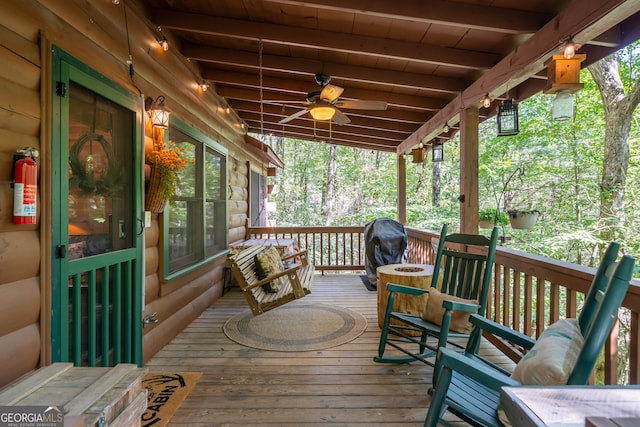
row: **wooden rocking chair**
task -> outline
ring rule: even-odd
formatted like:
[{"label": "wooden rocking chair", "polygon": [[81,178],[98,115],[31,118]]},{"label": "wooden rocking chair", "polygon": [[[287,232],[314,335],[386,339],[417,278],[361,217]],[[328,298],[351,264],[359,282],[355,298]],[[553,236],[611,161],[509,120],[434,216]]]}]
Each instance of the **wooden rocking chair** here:
[{"label": "wooden rocking chair", "polygon": [[[499,420],[498,407],[501,387],[537,384],[542,385],[547,381],[546,385],[586,385],[597,359],[616,320],[618,310],[625,296],[633,273],[634,259],[626,254],[615,264],[620,244],[614,242],[610,244],[597,271],[578,319],[563,319],[544,330],[537,341],[527,336],[478,315],[472,315],[470,320],[475,326],[464,355],[442,347],[439,352],[434,373],[434,386],[431,403],[424,423],[424,427],[435,427],[439,422],[450,425],[441,418],[447,409],[469,424],[476,426],[502,426]],[[536,351],[530,352],[518,364],[513,375],[477,355],[480,340],[483,333],[493,335],[528,350],[536,346]],[[559,329],[552,329],[561,322],[572,323],[576,334],[570,338],[564,335],[565,348],[561,349]],[[551,371],[556,371],[557,375],[551,379]]]},{"label": "wooden rocking chair", "polygon": [[[470,326],[468,331],[452,328],[452,322],[467,324],[466,318],[470,312],[484,315],[489,291],[498,237],[498,227],[494,228],[490,238],[481,235],[463,234],[447,234],[447,224],[442,227],[436,253],[431,289],[427,290],[394,284],[387,284],[389,294],[379,344],[378,355],[373,361],[384,363],[407,363],[417,360],[433,366],[431,359],[436,355],[439,347],[450,344],[462,351],[465,346],[459,344],[460,338],[469,338]],[[424,315],[418,315],[393,311],[394,301],[396,294],[418,296],[430,293]],[[405,356],[384,356],[388,345],[407,355]],[[428,343],[429,338],[437,341],[437,343]],[[434,314],[442,312],[441,318]],[[458,343],[450,341],[457,338]],[[434,303],[441,304],[434,307]],[[431,317],[429,311],[434,313]]]}]

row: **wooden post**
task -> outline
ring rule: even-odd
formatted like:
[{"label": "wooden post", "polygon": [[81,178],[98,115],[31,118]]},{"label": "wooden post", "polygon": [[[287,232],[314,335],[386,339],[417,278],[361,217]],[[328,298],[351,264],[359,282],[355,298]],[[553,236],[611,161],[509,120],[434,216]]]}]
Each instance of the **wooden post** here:
[{"label": "wooden post", "polygon": [[477,107],[468,107],[460,115],[460,233],[477,234],[478,229],[479,192],[478,181],[478,157],[479,111]]},{"label": "wooden post", "polygon": [[397,220],[402,224],[406,224],[406,157],[403,153],[397,156],[397,208],[398,216]]}]

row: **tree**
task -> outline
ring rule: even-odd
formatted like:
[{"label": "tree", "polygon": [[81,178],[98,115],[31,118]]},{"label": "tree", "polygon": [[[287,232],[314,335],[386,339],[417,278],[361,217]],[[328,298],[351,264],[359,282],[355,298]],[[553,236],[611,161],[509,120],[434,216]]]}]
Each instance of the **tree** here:
[{"label": "tree", "polygon": [[600,210],[601,240],[606,241],[616,240],[623,232],[625,220],[625,188],[629,163],[629,137],[634,110],[640,102],[640,79],[636,79],[631,90],[626,94],[619,70],[619,53],[615,53],[587,67],[597,85],[601,95],[605,114],[605,140],[600,199]]}]

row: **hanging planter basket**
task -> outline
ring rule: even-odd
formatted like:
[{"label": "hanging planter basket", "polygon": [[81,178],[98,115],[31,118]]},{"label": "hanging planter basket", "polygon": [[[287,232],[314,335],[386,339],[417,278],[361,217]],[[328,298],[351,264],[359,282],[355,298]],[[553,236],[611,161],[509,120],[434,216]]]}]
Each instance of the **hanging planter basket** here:
[{"label": "hanging planter basket", "polygon": [[494,226],[492,221],[488,220],[480,220],[479,223],[479,227],[482,229],[492,229]]},{"label": "hanging planter basket", "polygon": [[516,229],[533,229],[535,225],[540,214],[540,212],[536,210],[527,211],[513,210],[508,211],[511,228]]},{"label": "hanging planter basket", "polygon": [[151,171],[145,199],[145,209],[154,213],[162,213],[168,200],[162,195],[161,186],[161,172],[159,168],[155,167],[151,167]]}]

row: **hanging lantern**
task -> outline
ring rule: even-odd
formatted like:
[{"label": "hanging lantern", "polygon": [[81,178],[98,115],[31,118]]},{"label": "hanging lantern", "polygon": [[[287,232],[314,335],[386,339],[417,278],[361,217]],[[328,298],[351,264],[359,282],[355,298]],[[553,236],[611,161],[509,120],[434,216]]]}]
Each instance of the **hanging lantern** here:
[{"label": "hanging lantern", "polygon": [[413,158],[413,163],[423,163],[424,161],[424,149],[419,147],[420,148],[414,148],[411,153]]},{"label": "hanging lantern", "polygon": [[438,141],[434,141],[432,145],[432,161],[435,163],[442,162],[443,160],[443,146],[442,142]]},{"label": "hanging lantern", "polygon": [[514,103],[512,99],[506,99],[498,108],[497,118],[498,132],[497,136],[510,136],[519,134],[518,113],[518,106]]},{"label": "hanging lantern", "polygon": [[564,55],[554,55],[546,64],[548,73],[547,78],[547,84],[543,92],[546,94],[556,94],[552,107],[552,117],[554,120],[561,121],[572,119],[574,115],[574,98],[573,94],[582,89],[585,85],[580,82],[580,63],[586,59],[586,55],[582,54],[575,54],[569,58]]}]

